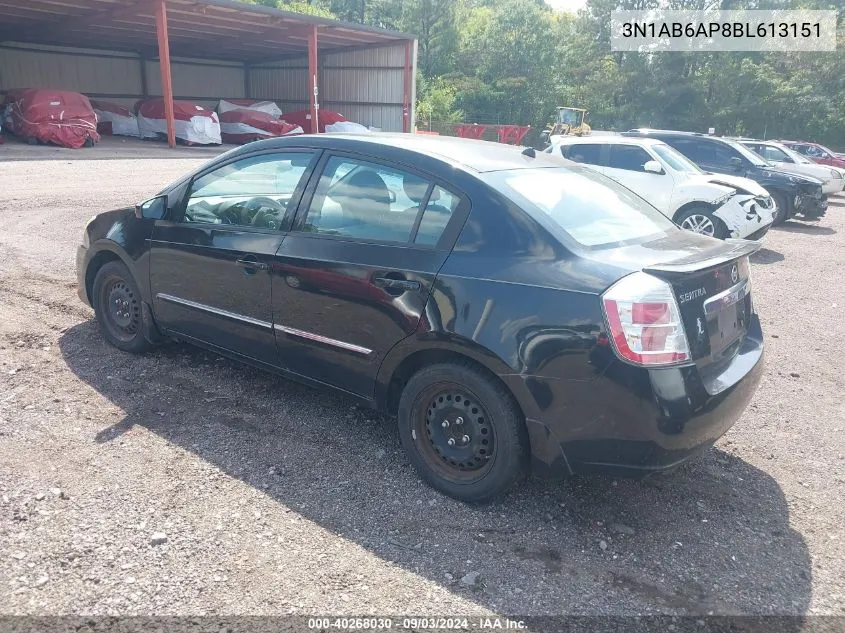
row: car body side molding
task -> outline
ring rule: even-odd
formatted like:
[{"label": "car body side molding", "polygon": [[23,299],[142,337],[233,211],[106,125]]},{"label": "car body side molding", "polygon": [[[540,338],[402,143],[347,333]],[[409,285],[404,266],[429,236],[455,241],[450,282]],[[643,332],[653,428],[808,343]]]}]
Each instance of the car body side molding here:
[{"label": "car body side molding", "polygon": [[266,329],[273,329],[273,324],[268,322],[214,307],[204,304],[163,293],[157,293],[156,297],[161,300],[186,306],[195,309],[238,321],[248,323]]},{"label": "car body side molding", "polygon": [[365,347],[346,342],[290,327],[277,324],[274,326],[276,330],[292,336],[326,344],[331,346],[350,351],[367,356],[372,354],[373,350]]}]

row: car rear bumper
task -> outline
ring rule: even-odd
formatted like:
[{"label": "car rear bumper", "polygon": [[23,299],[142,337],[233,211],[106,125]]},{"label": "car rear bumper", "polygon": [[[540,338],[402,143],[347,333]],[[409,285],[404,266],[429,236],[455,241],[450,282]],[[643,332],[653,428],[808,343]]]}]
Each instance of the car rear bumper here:
[{"label": "car rear bumper", "polygon": [[[756,390],[763,372],[763,344],[759,321],[755,315],[748,333],[735,357],[725,366],[708,370],[694,366],[650,370],[613,360],[597,380],[573,385],[571,381],[556,381],[529,377],[528,391],[543,397],[524,405],[531,444],[534,473],[552,477],[578,473],[599,472],[634,477],[671,468],[711,445],[737,422]],[[594,364],[600,367],[606,359],[600,357],[610,349],[596,348]],[[545,412],[537,407],[545,404]]]}]

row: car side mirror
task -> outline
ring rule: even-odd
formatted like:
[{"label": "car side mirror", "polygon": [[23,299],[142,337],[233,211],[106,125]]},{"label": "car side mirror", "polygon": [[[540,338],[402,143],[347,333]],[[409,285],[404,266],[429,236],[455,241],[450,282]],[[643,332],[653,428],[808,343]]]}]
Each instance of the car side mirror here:
[{"label": "car side mirror", "polygon": [[657,174],[663,174],[664,170],[659,162],[655,160],[649,160],[643,165],[643,169],[645,172]]},{"label": "car side mirror", "polygon": [[741,171],[743,167],[743,163],[741,158],[737,157],[732,157],[730,160],[731,167],[736,171]]},{"label": "car side mirror", "polygon": [[391,204],[395,203],[397,199],[396,193],[392,190],[388,189],[388,196]]},{"label": "car side mirror", "polygon": [[162,195],[148,200],[140,204],[135,206],[135,216],[139,219],[146,219],[157,220],[163,218],[167,209],[167,195]]}]

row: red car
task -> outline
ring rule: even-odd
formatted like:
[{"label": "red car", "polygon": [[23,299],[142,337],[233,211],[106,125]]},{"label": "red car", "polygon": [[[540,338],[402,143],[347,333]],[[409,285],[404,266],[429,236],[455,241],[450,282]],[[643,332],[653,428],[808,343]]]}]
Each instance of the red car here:
[{"label": "red car", "polygon": [[845,169],[845,157],[833,151],[826,147],[816,143],[799,141],[779,141],[785,145],[818,163],[831,166]]}]

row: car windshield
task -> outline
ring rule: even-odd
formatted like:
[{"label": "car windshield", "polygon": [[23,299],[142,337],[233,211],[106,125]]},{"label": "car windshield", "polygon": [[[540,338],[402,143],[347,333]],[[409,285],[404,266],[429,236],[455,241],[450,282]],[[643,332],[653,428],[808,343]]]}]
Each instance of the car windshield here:
[{"label": "car windshield", "polygon": [[678,151],[666,144],[657,144],[652,146],[653,151],[671,168],[676,171],[699,175],[704,173],[701,169]]},{"label": "car windshield", "polygon": [[763,167],[771,164],[758,154],[750,150],[740,143],[730,140],[722,139],[722,141],[729,145],[737,151],[754,165]]},{"label": "car windshield", "polygon": [[[532,215],[541,214],[552,222],[552,232],[559,233],[561,229],[566,237],[587,248],[605,248],[627,244],[640,243],[678,229],[671,221],[637,195],[603,175],[587,168],[574,167],[515,170],[492,172],[486,177],[496,188]],[[548,226],[541,216],[537,220]]]}]

